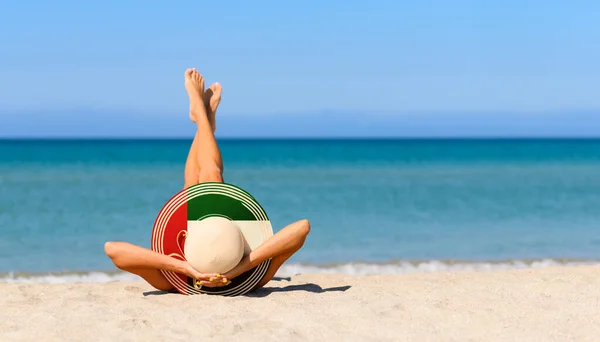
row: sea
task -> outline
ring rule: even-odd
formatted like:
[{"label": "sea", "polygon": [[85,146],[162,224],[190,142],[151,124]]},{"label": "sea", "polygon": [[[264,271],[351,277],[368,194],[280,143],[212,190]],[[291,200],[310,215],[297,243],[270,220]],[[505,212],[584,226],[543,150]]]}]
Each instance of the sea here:
[{"label": "sea", "polygon": [[[392,274],[462,270],[480,271],[600,263],[600,139],[325,139],[299,140],[219,139],[223,157],[225,181],[240,187],[252,194],[264,208],[276,231],[298,219],[309,219],[312,228],[303,248],[286,263],[279,274],[290,276],[301,273]],[[103,251],[105,241],[124,241],[148,247],[155,218],[165,203],[182,188],[184,164],[191,143],[189,139],[173,140],[116,139],[98,140],[0,140],[0,282],[96,282],[137,280],[134,276],[116,270]]]}]

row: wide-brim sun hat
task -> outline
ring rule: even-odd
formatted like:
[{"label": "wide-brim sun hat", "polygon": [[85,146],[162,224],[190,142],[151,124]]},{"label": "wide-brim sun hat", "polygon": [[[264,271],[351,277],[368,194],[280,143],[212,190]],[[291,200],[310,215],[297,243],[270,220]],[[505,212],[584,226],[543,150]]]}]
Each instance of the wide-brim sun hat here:
[{"label": "wide-brim sun hat", "polygon": [[[238,250],[231,250],[231,255],[244,256],[259,246],[273,235],[271,223],[266,213],[257,200],[244,190],[232,184],[212,182],[207,182],[194,185],[175,194],[163,207],[157,216],[153,227],[151,241],[151,250],[182,260],[187,260],[184,252],[187,248],[190,254],[190,249],[202,245],[202,241],[186,241],[191,236],[190,232],[208,227],[210,221],[212,232],[206,232],[205,236],[214,236],[215,227],[221,227],[231,236],[231,227],[237,227],[243,239],[243,251],[238,254]],[[162,273],[178,292],[188,295],[207,294],[229,296],[236,296],[243,295],[253,290],[264,277],[271,263],[270,259],[232,279],[229,285],[219,287],[209,287],[198,285],[195,280],[185,275],[169,271],[161,270]],[[193,239],[202,239],[203,233],[194,233]],[[217,249],[223,246],[207,246]],[[192,257],[198,258],[198,254]]]}]

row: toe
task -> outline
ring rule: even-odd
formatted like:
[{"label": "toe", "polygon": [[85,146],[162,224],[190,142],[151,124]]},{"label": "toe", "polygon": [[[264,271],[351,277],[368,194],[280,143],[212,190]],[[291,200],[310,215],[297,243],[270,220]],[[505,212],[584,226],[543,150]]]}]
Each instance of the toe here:
[{"label": "toe", "polygon": [[220,83],[217,82],[213,85],[214,87],[213,91],[215,95],[220,96],[222,91],[222,87]]},{"label": "toe", "polygon": [[193,69],[187,69],[185,73],[185,75],[184,77],[186,81],[192,81],[194,79],[193,74]]},{"label": "toe", "polygon": [[215,91],[215,84],[213,84],[207,88],[204,93],[203,97],[204,101],[206,101],[210,100]]},{"label": "toe", "polygon": [[211,95],[220,93],[221,89],[221,85],[217,82],[215,82],[208,88],[206,92],[210,94]]},{"label": "toe", "polygon": [[211,102],[220,97],[222,89],[221,85],[217,82],[215,82],[208,88],[205,94],[206,98],[211,100]]},{"label": "toe", "polygon": [[200,87],[200,89],[203,93],[204,89],[204,79],[202,75],[198,73],[198,80]]}]

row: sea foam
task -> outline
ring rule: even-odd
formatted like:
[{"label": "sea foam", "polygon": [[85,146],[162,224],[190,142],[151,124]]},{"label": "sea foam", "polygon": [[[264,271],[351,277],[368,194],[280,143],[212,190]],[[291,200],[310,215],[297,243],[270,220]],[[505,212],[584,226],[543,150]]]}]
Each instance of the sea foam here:
[{"label": "sea foam", "polygon": [[[540,268],[558,266],[576,266],[600,264],[600,260],[575,260],[541,259],[539,260],[514,260],[479,262],[443,260],[413,261],[397,261],[386,263],[365,263],[359,262],[323,265],[291,263],[283,265],[277,274],[278,277],[288,277],[300,274],[323,274],[370,275],[383,275],[467,271],[485,271]],[[36,273],[12,272],[0,274],[0,282],[17,283],[94,283],[140,281],[139,277],[125,272],[115,271],[92,271],[88,272],[70,272]]]}]

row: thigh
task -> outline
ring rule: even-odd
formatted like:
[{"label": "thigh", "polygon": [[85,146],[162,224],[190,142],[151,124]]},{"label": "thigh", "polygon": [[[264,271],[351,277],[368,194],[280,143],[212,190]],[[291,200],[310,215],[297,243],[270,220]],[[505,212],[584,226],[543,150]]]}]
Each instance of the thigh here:
[{"label": "thigh", "polygon": [[200,171],[198,183],[210,182],[214,182],[223,183],[223,178],[221,169],[215,166],[203,166]]}]

